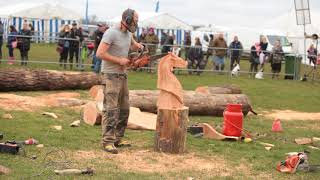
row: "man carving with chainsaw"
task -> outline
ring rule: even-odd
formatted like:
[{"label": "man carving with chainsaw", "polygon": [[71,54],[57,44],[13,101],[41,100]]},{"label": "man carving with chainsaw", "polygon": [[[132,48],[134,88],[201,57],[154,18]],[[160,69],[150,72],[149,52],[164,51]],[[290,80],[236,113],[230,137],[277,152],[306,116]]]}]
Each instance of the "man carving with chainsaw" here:
[{"label": "man carving with chainsaw", "polygon": [[127,74],[126,70],[130,63],[128,57],[128,53],[130,49],[134,50],[143,49],[143,46],[134,40],[132,34],[136,31],[138,22],[138,16],[137,12],[131,9],[128,9],[123,12],[120,24],[107,30],[103,36],[97,52],[98,57],[103,60],[101,72],[102,72],[102,81],[105,86],[104,92],[104,96],[102,124],[102,144],[105,151],[115,154],[119,153],[117,147],[131,146],[130,144],[122,140],[128,122],[129,112],[129,93],[127,81]]}]

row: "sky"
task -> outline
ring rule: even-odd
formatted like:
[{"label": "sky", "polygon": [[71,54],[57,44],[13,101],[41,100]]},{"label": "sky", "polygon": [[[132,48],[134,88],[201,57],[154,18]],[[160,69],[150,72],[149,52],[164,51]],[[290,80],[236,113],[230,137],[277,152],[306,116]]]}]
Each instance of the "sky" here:
[{"label": "sky", "polygon": [[[211,24],[229,27],[256,27],[261,21],[265,22],[294,10],[294,0],[160,0],[160,12],[165,12],[177,17],[183,21],[193,25],[206,25]],[[105,21],[108,19],[118,16],[127,8],[132,8],[139,12],[144,11],[150,12],[155,10],[156,0],[89,0],[89,16],[94,14],[98,16],[100,20]],[[85,0],[26,0],[22,2],[39,3],[47,2],[59,4],[78,12],[84,15],[85,5]],[[320,12],[320,0],[310,0],[311,13],[314,11]],[[0,7],[7,4],[8,0],[0,0]],[[20,0],[10,0],[10,4],[19,3],[22,1]]]}]

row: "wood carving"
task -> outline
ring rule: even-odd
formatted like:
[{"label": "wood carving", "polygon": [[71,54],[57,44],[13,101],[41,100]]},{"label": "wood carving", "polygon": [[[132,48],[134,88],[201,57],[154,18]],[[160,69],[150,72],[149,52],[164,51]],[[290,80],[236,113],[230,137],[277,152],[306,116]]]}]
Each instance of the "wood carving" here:
[{"label": "wood carving", "polygon": [[161,59],[158,68],[158,82],[157,86],[160,91],[157,103],[158,111],[155,139],[155,150],[157,151],[169,153],[181,153],[185,152],[187,131],[188,116],[189,112],[189,108],[183,106],[183,90],[181,84],[172,72],[175,67],[183,68],[187,66],[187,62],[174,54],[170,53],[168,55]]},{"label": "wood carving", "polygon": [[175,67],[182,68],[186,67],[187,65],[187,61],[186,61],[172,53],[170,53],[162,59],[161,60],[158,67],[158,79],[157,86],[159,90],[160,88],[160,93],[157,104],[159,110],[160,109],[176,109],[183,108],[183,90],[181,84],[172,72]]}]

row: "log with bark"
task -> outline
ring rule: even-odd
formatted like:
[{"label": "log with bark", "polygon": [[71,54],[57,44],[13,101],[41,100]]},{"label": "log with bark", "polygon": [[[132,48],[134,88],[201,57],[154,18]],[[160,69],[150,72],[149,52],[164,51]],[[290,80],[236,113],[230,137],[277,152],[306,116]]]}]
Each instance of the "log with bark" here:
[{"label": "log with bark", "polygon": [[[232,103],[238,103],[243,105],[242,108],[244,115],[247,115],[250,109],[250,103],[249,99],[246,95],[242,94],[212,94],[206,95],[201,93],[197,93],[193,91],[184,91],[184,105],[189,107],[189,115],[203,115],[218,116],[222,117],[227,104]],[[131,90],[130,93],[130,106],[139,108],[142,111],[157,113],[157,106],[156,106],[158,95],[159,97],[159,91],[147,90]]]},{"label": "log with bark", "polygon": [[239,86],[237,85],[232,84],[230,85],[213,86],[201,86],[197,88],[196,89],[195,91],[200,93],[207,94],[241,94],[242,92]]},{"label": "log with bark", "polygon": [[48,70],[32,70],[11,68],[9,69],[0,69],[0,92],[17,91],[29,91],[52,90],[63,90],[84,89],[88,89],[95,85],[100,84],[100,78],[95,73],[87,72],[89,73],[79,72],[64,72]]}]

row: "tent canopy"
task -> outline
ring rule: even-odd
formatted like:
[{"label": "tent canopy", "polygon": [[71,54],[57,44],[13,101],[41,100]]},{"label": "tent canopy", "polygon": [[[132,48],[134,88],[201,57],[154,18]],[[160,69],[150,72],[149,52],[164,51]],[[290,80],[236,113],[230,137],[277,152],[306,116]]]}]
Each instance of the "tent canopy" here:
[{"label": "tent canopy", "polygon": [[53,18],[62,19],[79,20],[82,16],[78,13],[71,10],[63,7],[59,5],[54,5],[46,3],[36,3],[38,4],[32,3],[22,3],[18,4],[1,7],[0,12],[0,17],[5,17],[3,18],[12,17],[34,18],[37,19],[51,19]]},{"label": "tent canopy", "polygon": [[[139,12],[139,27],[147,28],[148,27],[153,27],[157,29],[176,29],[189,30],[187,31],[194,29],[190,25],[175,17],[167,13],[163,13],[145,12]],[[115,24],[120,22],[121,20],[121,16],[118,16],[106,22],[110,24]]]}]

